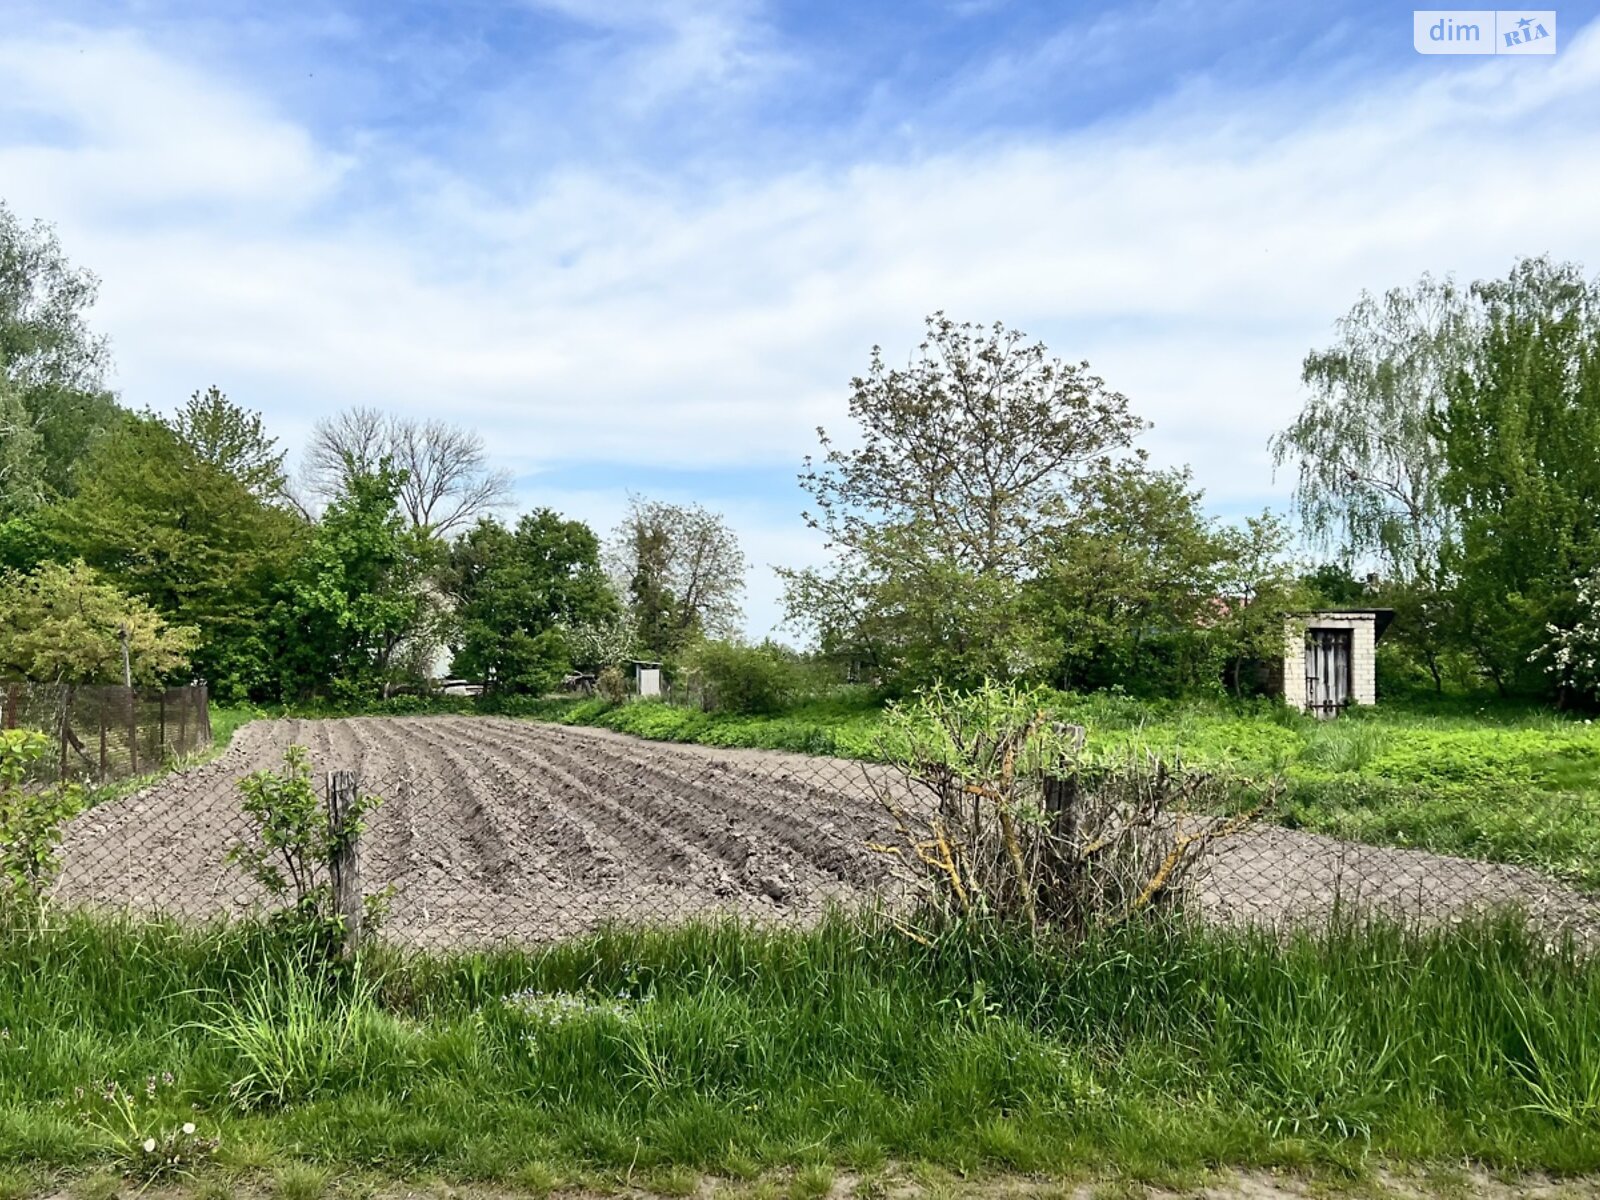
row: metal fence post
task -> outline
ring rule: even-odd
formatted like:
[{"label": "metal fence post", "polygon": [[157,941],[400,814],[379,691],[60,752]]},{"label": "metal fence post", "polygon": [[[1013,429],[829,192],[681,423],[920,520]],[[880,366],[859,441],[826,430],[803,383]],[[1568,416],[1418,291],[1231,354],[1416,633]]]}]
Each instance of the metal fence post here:
[{"label": "metal fence post", "polygon": [[138,735],[139,734],[136,695],[135,691],[130,685],[125,688],[127,700],[128,714],[128,725],[130,760],[130,774],[135,776],[139,774]]},{"label": "metal fence post", "polygon": [[358,834],[352,826],[352,811],[356,806],[359,784],[358,775],[352,771],[337,771],[326,774],[326,795],[333,845],[329,863],[333,892],[334,910],[343,920],[343,938],[342,953],[345,958],[352,958],[359,949],[362,933],[363,906],[360,880]]}]

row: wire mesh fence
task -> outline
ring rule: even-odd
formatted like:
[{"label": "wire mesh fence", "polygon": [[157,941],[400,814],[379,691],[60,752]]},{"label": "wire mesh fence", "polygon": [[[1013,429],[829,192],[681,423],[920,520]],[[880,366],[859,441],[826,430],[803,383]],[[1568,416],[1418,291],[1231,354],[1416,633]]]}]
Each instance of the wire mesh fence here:
[{"label": "wire mesh fence", "polygon": [[[66,830],[54,904],[107,911],[158,912],[199,920],[246,917],[270,899],[230,858],[231,849],[256,835],[241,806],[238,780],[253,771],[278,767],[289,745],[305,746],[317,773],[356,772],[361,790],[382,797],[359,839],[359,872],[366,892],[387,895],[387,913],[377,935],[405,945],[436,949],[545,943],[617,923],[657,923],[720,915],[790,926],[815,922],[832,908],[866,906],[911,915],[927,878],[893,811],[927,802],[904,776],[884,765],[771,752],[643,742],[612,733],[498,718],[465,716],[261,721],[243,727],[224,755],[79,814]],[[1516,908],[1552,939],[1571,935],[1587,947],[1600,943],[1600,897],[1539,869],[1410,849],[1358,843],[1284,827],[1264,818],[1213,839],[1157,899],[1199,920],[1230,925],[1323,925],[1341,916],[1372,914],[1423,925],[1455,922],[1500,908]],[[1143,833],[1168,845],[1225,818],[1200,812],[1163,817]]]},{"label": "wire mesh fence", "polygon": [[0,681],[0,729],[36,729],[51,738],[54,746],[29,772],[33,782],[70,782],[104,784],[147,773],[212,743],[208,690],[204,684],[170,688],[141,688]]}]

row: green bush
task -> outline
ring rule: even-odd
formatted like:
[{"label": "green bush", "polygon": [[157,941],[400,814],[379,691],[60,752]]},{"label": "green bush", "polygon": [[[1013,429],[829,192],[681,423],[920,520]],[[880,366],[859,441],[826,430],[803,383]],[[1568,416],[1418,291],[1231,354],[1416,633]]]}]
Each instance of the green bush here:
[{"label": "green bush", "polygon": [[692,689],[699,694],[702,707],[708,711],[749,715],[776,713],[799,698],[805,681],[804,671],[795,652],[770,642],[752,647],[724,641],[706,641],[694,648],[689,655],[687,665]]},{"label": "green bush", "polygon": [[59,849],[63,824],[80,810],[83,800],[81,789],[68,785],[35,788],[23,786],[29,768],[47,752],[52,743],[44,734],[32,730],[0,729],[0,904],[33,910],[60,869]]}]

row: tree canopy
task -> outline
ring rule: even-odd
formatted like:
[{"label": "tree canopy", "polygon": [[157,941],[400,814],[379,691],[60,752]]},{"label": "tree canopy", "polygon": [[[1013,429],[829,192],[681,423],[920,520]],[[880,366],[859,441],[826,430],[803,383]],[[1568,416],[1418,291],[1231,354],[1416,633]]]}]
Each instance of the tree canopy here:
[{"label": "tree canopy", "polygon": [[657,659],[671,661],[702,636],[727,637],[737,630],[742,614],[739,601],[745,587],[746,560],[737,538],[723,516],[696,504],[679,504],[630,496],[627,514],[613,533],[607,557],[615,586],[627,599],[639,649]]},{"label": "tree canopy", "polygon": [[523,516],[511,530],[491,520],[481,520],[451,546],[443,581],[455,605],[454,672],[502,692],[540,692],[557,683],[571,664],[564,631],[567,627],[606,621],[617,613],[617,600],[601,567],[599,540],[589,527],[545,508]]},{"label": "tree canopy", "polygon": [[66,565],[45,562],[32,573],[0,572],[0,672],[37,680],[79,684],[124,682],[124,644],[133,683],[158,684],[184,671],[200,634],[192,626],[170,625],[153,607],[120,591],[79,560]]}]

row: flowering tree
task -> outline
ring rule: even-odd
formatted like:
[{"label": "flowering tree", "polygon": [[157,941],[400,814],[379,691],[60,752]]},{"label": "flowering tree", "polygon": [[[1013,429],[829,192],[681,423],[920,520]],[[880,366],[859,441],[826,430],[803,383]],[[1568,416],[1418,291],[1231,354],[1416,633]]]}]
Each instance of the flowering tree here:
[{"label": "flowering tree", "polygon": [[1551,639],[1530,656],[1530,662],[1546,659],[1546,670],[1552,674],[1563,691],[1592,700],[1600,700],[1600,567],[1577,582],[1577,616],[1567,629],[1552,623],[1546,627]]}]

